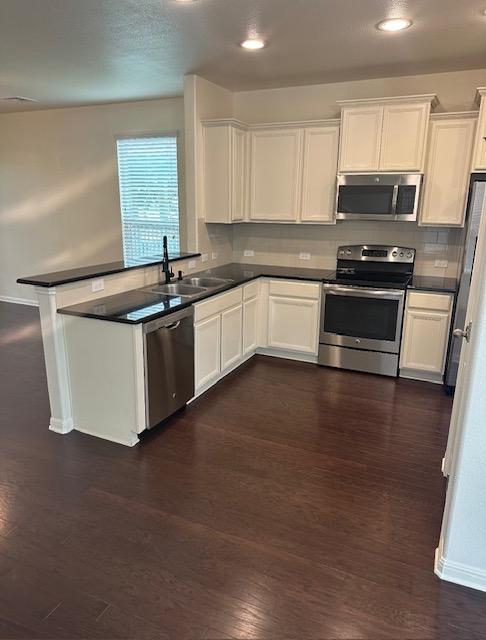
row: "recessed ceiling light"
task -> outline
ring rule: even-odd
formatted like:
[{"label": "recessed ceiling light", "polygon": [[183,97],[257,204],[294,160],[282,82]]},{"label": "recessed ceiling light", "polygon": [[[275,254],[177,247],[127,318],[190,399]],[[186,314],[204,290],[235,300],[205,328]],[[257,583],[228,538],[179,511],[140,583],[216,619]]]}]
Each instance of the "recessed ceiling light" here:
[{"label": "recessed ceiling light", "polygon": [[240,46],[243,48],[249,50],[256,50],[264,48],[265,44],[262,40],[253,38],[241,42]]},{"label": "recessed ceiling light", "polygon": [[376,25],[379,30],[384,31],[393,32],[403,30],[409,28],[413,24],[411,19],[404,18],[397,18],[393,19],[387,19],[380,22]]}]

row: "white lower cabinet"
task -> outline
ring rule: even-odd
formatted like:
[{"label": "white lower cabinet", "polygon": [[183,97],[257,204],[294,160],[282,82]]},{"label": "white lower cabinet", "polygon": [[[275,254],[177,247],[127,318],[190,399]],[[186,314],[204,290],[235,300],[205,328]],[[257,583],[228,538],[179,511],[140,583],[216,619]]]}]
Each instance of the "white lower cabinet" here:
[{"label": "white lower cabinet", "polygon": [[404,322],[400,363],[400,376],[426,380],[436,382],[441,382],[443,378],[451,319],[452,301],[452,295],[413,291],[409,293],[407,303]]},{"label": "white lower cabinet", "polygon": [[249,354],[256,351],[258,344],[258,297],[252,298],[254,299],[246,300],[243,304],[243,356],[247,356]]},{"label": "white lower cabinet", "polygon": [[241,303],[239,305],[225,311],[221,314],[221,372],[224,372],[231,368],[241,360],[242,354],[242,328],[243,324],[242,320],[243,316]]},{"label": "white lower cabinet", "polygon": [[283,297],[270,295],[268,309],[268,346],[279,349],[313,354],[317,353],[317,336],[319,305],[318,300],[313,300]]},{"label": "white lower cabinet", "polygon": [[219,377],[221,370],[220,352],[221,346],[221,319],[220,315],[216,315],[195,324],[195,385],[197,390],[209,384],[214,381]]}]

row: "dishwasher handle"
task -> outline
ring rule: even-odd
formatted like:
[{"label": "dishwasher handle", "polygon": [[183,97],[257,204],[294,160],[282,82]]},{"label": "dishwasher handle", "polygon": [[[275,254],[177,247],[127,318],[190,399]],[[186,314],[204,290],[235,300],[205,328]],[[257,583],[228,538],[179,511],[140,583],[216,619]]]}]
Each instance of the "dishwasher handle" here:
[{"label": "dishwasher handle", "polygon": [[175,312],[143,324],[143,330],[144,336],[160,329],[174,330],[179,327],[182,321],[188,318],[193,319],[194,311],[192,305],[187,308]]}]

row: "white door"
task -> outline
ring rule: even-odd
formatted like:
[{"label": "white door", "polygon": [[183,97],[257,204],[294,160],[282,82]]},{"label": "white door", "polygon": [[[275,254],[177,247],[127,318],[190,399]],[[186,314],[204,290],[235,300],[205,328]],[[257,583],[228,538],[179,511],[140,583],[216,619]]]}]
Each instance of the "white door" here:
[{"label": "white door", "polygon": [[[450,425],[446,452],[444,459],[444,474],[448,475],[452,472],[459,439],[466,409],[464,399],[466,390],[471,387],[471,377],[469,366],[471,355],[471,343],[463,338],[457,337],[453,339],[462,340],[462,346]],[[464,328],[470,327],[470,331],[474,331],[477,302],[480,296],[480,291],[484,284],[481,279],[486,261],[486,191],[483,187],[480,194],[482,198],[481,215],[481,223],[475,255],[476,255],[471,278],[471,284]]]},{"label": "white door", "polygon": [[335,223],[335,202],[339,136],[339,126],[328,126],[330,127],[309,128],[304,131],[304,139],[301,221],[306,222],[312,222]]},{"label": "white door", "polygon": [[400,367],[440,375],[444,372],[445,357],[450,321],[450,316],[449,312],[409,309],[406,313],[404,325]]},{"label": "white door", "polygon": [[430,107],[429,102],[419,104],[405,104],[389,105],[384,107],[383,122],[383,128],[379,167],[381,171],[423,171],[425,143]]},{"label": "white door", "polygon": [[254,298],[243,302],[243,355],[245,356],[256,350],[257,346],[258,312],[258,298]]},{"label": "white door", "polygon": [[219,377],[220,371],[221,319],[220,315],[216,315],[200,322],[195,325],[195,385],[197,390],[208,384]]},{"label": "white door", "polygon": [[471,156],[476,124],[475,118],[451,118],[431,121],[430,130],[429,146],[424,194],[422,202],[419,224],[424,226],[429,225],[463,226],[465,217],[470,175]]},{"label": "white door", "polygon": [[291,298],[270,295],[268,313],[268,346],[284,350],[316,354],[318,343],[318,322],[319,304],[318,300],[314,300]]},{"label": "white door", "polygon": [[301,130],[296,128],[258,130],[251,133],[251,170],[250,203],[250,219],[272,221],[297,221],[300,196],[301,168]]},{"label": "white door", "polygon": [[242,358],[242,306],[241,304],[223,312],[221,316],[221,371],[223,372],[235,365]]},{"label": "white door", "polygon": [[383,118],[383,106],[367,106],[359,107],[342,108],[339,170],[343,172],[358,172],[377,171],[379,167],[380,148]]}]

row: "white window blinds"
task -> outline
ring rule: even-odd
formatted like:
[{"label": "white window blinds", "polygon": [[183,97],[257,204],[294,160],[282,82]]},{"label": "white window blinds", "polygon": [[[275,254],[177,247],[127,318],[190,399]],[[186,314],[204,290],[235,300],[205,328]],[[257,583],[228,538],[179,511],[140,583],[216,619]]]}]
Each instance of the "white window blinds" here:
[{"label": "white window blinds", "polygon": [[117,140],[118,165],[124,258],[127,263],[132,265],[144,263],[149,259],[162,254],[162,242],[164,234],[168,236],[169,255],[180,252],[179,202],[178,181],[177,136],[162,135],[151,137],[123,138]]}]

